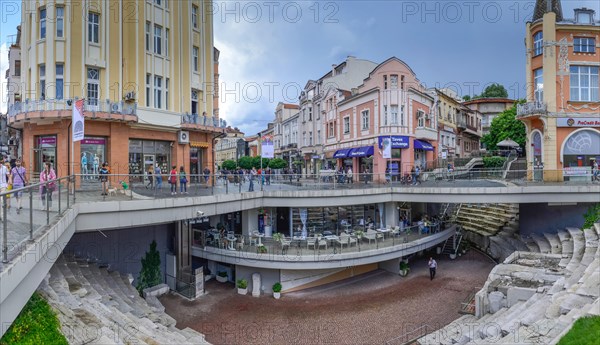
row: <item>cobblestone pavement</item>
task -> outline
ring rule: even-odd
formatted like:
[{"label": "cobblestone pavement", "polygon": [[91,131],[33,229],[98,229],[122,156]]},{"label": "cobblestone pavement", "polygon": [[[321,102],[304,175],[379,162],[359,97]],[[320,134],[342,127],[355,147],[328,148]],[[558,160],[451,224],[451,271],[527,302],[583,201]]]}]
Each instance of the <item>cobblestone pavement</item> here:
[{"label": "cobblestone pavement", "polygon": [[443,257],[438,258],[438,271],[435,279],[430,282],[426,256],[410,261],[411,273],[405,278],[379,270],[347,280],[311,289],[282,295],[281,300],[275,300],[270,296],[253,297],[238,295],[233,284],[221,284],[211,280],[206,285],[207,296],[192,302],[174,295],[167,295],[161,298],[167,312],[177,320],[177,328],[190,327],[206,335],[207,341],[214,344],[382,344],[426,324],[437,329],[460,317],[459,310],[461,304],[474,289],[483,285],[494,263],[478,252],[471,250],[468,254],[453,261]]}]

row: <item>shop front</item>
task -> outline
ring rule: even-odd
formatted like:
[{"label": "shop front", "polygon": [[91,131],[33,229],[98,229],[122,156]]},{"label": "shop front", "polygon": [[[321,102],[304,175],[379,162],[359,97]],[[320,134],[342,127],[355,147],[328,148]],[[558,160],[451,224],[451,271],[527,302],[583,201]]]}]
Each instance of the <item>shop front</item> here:
[{"label": "shop front", "polygon": [[[410,137],[406,136],[380,136],[378,140],[380,150],[381,150],[382,163],[376,165],[385,167],[385,177],[387,181],[398,181],[402,175],[402,158],[403,150],[408,149],[410,145]],[[382,173],[373,171],[373,173]]]},{"label": "shop front", "polygon": [[592,168],[594,161],[600,161],[600,131],[593,129],[587,128],[574,131],[569,135],[563,144],[561,155],[561,159],[563,164],[563,175],[565,181],[588,181],[592,173]]},{"label": "shop front", "polygon": [[129,139],[129,174],[142,175],[148,171],[151,165],[160,167],[162,175],[169,174],[171,163],[171,143],[167,141],[156,141],[133,139]]},{"label": "shop front", "polygon": [[353,170],[354,175],[359,177],[354,177],[355,181],[366,181],[370,180],[371,174],[373,171],[373,164],[374,146],[362,146],[364,147],[353,148],[348,154],[349,158],[354,159]]},{"label": "shop front", "polygon": [[103,162],[106,162],[106,148],[107,138],[103,137],[90,137],[86,136],[80,143],[80,150],[81,154],[80,159],[81,168],[80,170],[81,174],[88,174],[88,179],[96,179],[98,174]]},{"label": "shop front", "polygon": [[34,151],[32,156],[33,158],[33,162],[30,162],[30,166],[33,166],[33,173],[40,173],[43,169],[43,165],[48,162],[52,164],[55,169],[58,167],[59,162],[57,162],[57,135],[46,135],[44,136],[37,136],[35,139],[35,146],[33,150]]},{"label": "shop front", "polygon": [[433,153],[434,149],[433,145],[426,141],[422,140],[414,139],[413,145],[414,149],[414,166],[419,166],[423,170],[427,168],[427,162],[433,159]]},{"label": "shop front", "polygon": [[[198,182],[199,175],[203,175],[203,171],[207,166],[209,169],[207,161],[207,155],[206,151],[209,143],[201,142],[197,142],[193,141],[195,142],[190,142],[189,160],[190,168],[190,177],[192,182]],[[213,174],[213,171],[210,172]]]}]

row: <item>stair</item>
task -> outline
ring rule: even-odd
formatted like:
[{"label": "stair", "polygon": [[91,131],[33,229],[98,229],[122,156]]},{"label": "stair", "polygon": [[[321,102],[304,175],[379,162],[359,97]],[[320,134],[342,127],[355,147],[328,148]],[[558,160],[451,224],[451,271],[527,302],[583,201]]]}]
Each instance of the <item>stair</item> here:
[{"label": "stair", "polygon": [[513,180],[524,179],[526,176],[527,165],[527,161],[526,158],[518,158],[518,159],[512,162],[509,169],[506,173],[506,177],[505,178],[509,180]]}]

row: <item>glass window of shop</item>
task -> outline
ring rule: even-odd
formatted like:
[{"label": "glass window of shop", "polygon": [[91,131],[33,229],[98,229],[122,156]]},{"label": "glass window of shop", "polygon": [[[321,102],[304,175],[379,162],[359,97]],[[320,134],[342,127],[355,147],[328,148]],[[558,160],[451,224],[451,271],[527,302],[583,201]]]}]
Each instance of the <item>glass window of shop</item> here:
[{"label": "glass window of shop", "polygon": [[171,157],[170,150],[171,149],[170,142],[162,141],[152,141],[135,139],[131,139],[129,142],[129,174],[143,174],[148,171],[150,165],[159,165],[162,174],[168,174],[170,170]]},{"label": "glass window of shop", "polygon": [[[195,147],[190,147],[190,177],[192,182],[198,182],[198,175],[203,173],[205,166],[204,157],[206,156],[205,151],[207,149]],[[211,169],[211,175],[213,172]]]},{"label": "glass window of shop", "polygon": [[33,154],[34,159],[33,162],[28,162],[33,165],[33,173],[37,174],[43,170],[43,166],[46,162],[50,162],[56,171],[60,174],[58,167],[56,148],[57,144],[57,138],[54,134],[49,136],[37,136],[35,139],[35,146]]},{"label": "glass window of shop", "polygon": [[600,133],[593,130],[582,130],[570,135],[564,145],[563,154],[563,161],[565,180],[575,180],[579,176],[590,176],[594,161],[600,161]]},{"label": "glass window of shop", "polygon": [[304,228],[306,231],[306,236],[311,237],[317,236],[338,235],[342,233],[351,233],[358,230],[365,231],[369,226],[376,228],[381,227],[381,214],[379,211],[379,205],[370,204],[368,205],[359,205],[339,207],[309,208],[292,208],[292,218],[293,236],[301,236]]},{"label": "glass window of shop", "polygon": [[[80,142],[81,160],[81,174],[92,174],[97,175],[102,164],[102,163],[106,161],[106,138],[102,137],[86,137]],[[83,166],[85,162],[85,167]]]},{"label": "glass window of shop", "polygon": [[363,157],[359,158],[359,171],[356,173],[360,173],[360,181],[365,181],[365,179],[369,181],[372,180],[370,174],[374,173],[373,172],[373,156],[368,156],[370,157]]}]

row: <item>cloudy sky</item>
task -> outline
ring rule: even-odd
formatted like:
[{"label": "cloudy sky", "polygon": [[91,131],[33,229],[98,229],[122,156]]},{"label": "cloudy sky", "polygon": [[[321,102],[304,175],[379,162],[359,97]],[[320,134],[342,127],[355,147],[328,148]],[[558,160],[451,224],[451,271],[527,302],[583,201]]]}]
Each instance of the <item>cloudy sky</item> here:
[{"label": "cloudy sky", "polygon": [[[497,82],[506,86],[510,97],[525,97],[524,68],[524,40],[525,22],[531,18],[535,1],[508,0],[500,1],[376,1],[358,0],[326,1],[217,1],[213,5],[215,46],[221,51],[220,60],[221,95],[220,114],[232,125],[240,128],[249,135],[257,133],[273,120],[275,106],[279,102],[297,103],[298,93],[309,79],[318,79],[330,69],[332,64],[339,64],[349,55],[379,63],[394,55],[409,64],[422,82],[428,86],[453,87],[462,95],[480,93],[487,84]],[[4,83],[4,72],[7,67],[7,36],[15,33],[20,19],[20,0],[4,0],[0,5],[0,69]],[[573,8],[585,6],[596,10],[596,19],[600,13],[600,6],[597,1],[562,0],[564,17],[573,18]],[[3,98],[0,111],[5,110]]]}]

